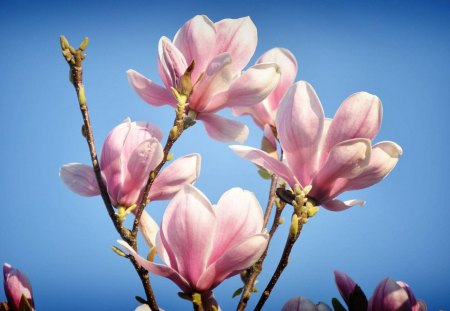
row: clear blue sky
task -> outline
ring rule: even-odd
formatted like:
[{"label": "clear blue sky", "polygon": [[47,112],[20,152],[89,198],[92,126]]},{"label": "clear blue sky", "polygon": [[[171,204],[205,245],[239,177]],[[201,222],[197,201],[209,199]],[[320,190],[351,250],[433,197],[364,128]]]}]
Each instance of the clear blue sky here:
[{"label": "clear blue sky", "polygon": [[[130,264],[109,250],[118,237],[99,198],[83,198],[72,193],[63,186],[58,177],[59,166],[68,162],[89,162],[87,147],[80,133],[81,120],[73,90],[68,81],[68,67],[60,54],[58,35],[65,34],[72,43],[79,43],[86,34],[90,39],[85,66],[86,92],[99,150],[104,138],[111,128],[128,116],[135,120],[147,120],[158,124],[167,133],[173,117],[170,108],[153,109],[142,102],[128,84],[125,71],[132,68],[157,81],[157,44],[161,35],[172,37],[183,23],[196,14],[207,14],[213,21],[250,15],[259,31],[259,44],[253,60],[273,46],[287,47],[296,55],[299,63],[298,79],[308,80],[316,89],[327,115],[331,117],[343,99],[357,91],[367,91],[380,96],[384,106],[383,127],[376,140],[394,140],[404,148],[404,156],[388,178],[372,188],[342,196],[367,200],[367,206],[338,213],[322,210],[309,222],[292,254],[290,264],[267,304],[267,310],[276,310],[292,296],[299,295],[328,302],[338,294],[333,281],[333,269],[347,271],[370,295],[378,282],[386,276],[409,283],[417,296],[425,299],[430,310],[450,309],[450,256],[449,227],[450,211],[445,193],[449,192],[449,125],[447,120],[450,106],[450,3],[446,1],[318,1],[298,2],[281,0],[273,1],[99,1],[92,5],[89,1],[44,1],[2,0],[0,4],[0,61],[1,75],[0,110],[3,120],[0,124],[1,158],[0,193],[3,198],[0,220],[0,263],[8,262],[26,272],[33,282],[37,310],[132,310],[137,304],[133,297],[142,294],[140,284]],[[188,130],[173,150],[176,156],[198,151],[203,157],[202,173],[197,185],[214,203],[230,187],[239,186],[255,192],[261,203],[265,205],[269,183],[259,178],[253,166],[230,152],[227,146],[209,139],[200,125]],[[152,278],[160,306],[167,310],[191,309],[190,305],[176,296],[177,288],[169,281],[156,276]],[[277,235],[258,288],[263,289],[282,249],[287,229],[285,224]],[[234,278],[223,283],[215,292],[223,310],[232,310],[238,301],[230,299],[232,292],[240,286],[239,278]],[[248,145],[258,146],[261,133],[245,116],[242,120],[251,125]],[[159,222],[165,203],[149,205],[149,211]]]}]

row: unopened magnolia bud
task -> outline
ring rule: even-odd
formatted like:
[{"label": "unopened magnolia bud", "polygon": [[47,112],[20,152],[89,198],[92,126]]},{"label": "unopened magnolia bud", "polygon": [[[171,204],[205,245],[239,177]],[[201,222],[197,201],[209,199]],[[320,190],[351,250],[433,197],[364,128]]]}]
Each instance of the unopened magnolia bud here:
[{"label": "unopened magnolia bud", "polygon": [[297,235],[298,231],[298,216],[295,214],[293,214],[290,229],[290,235],[295,237]]},{"label": "unopened magnolia bud", "polygon": [[171,128],[169,135],[170,138],[173,139],[177,137],[178,133],[178,128],[175,126]]},{"label": "unopened magnolia bud", "polygon": [[69,43],[65,36],[63,35],[61,35],[60,38],[60,43],[62,50],[68,49],[69,47]]},{"label": "unopened magnolia bud", "polygon": [[167,161],[169,161],[173,158],[174,154],[173,153],[169,153],[166,158]]},{"label": "unopened magnolia bud", "polygon": [[118,255],[122,257],[126,257],[127,255],[121,250],[115,246],[112,246],[112,250]]},{"label": "unopened magnolia bud", "polygon": [[79,47],[79,50],[84,51],[86,48],[89,42],[89,41],[88,37],[85,37],[81,43]]}]

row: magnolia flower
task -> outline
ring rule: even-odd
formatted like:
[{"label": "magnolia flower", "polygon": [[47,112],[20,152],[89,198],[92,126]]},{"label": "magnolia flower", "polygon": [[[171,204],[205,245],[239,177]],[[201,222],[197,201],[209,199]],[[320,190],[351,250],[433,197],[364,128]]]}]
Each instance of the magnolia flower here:
[{"label": "magnolia flower", "polygon": [[[128,118],[112,130],[106,139],[102,149],[100,164],[101,169],[107,188],[113,206],[128,208],[141,202],[143,189],[147,181],[149,173],[160,163],[163,157],[163,149],[161,145],[162,133],[158,127],[146,122],[132,122]],[[148,199],[153,200],[163,200],[170,199],[186,183],[192,184],[198,177],[200,172],[200,154],[190,154],[175,160],[157,176],[151,188]],[[83,196],[95,196],[100,194],[95,174],[91,166],[78,163],[70,163],[62,166],[60,170],[60,177],[67,187],[74,192]],[[141,230],[146,240],[150,245],[154,245],[155,235],[159,227],[147,213],[143,213],[141,220]]]},{"label": "magnolia flower", "polygon": [[343,102],[332,120],[326,119],[320,101],[311,85],[304,81],[300,81],[291,86],[283,99],[277,114],[276,127],[281,146],[286,158],[286,163],[278,161],[262,151],[254,148],[243,146],[231,146],[232,150],[242,157],[271,171],[283,179],[293,188],[297,185],[304,187],[311,184],[312,189],[308,196],[315,203],[333,211],[340,211],[355,205],[362,205],[366,202],[360,200],[351,200],[343,202],[335,198],[345,191],[366,188],[382,180],[395,166],[402,154],[402,147],[391,141],[380,142],[371,147],[371,142],[380,129],[382,117],[382,106],[378,97],[365,92],[356,93],[349,97]]},{"label": "magnolia flower", "polygon": [[417,301],[409,286],[405,283],[400,281],[396,282],[389,278],[384,278],[376,288],[369,302],[368,311],[402,311],[400,310],[424,311],[428,310],[425,304],[422,300]]},{"label": "magnolia flower", "polygon": [[232,141],[243,142],[248,135],[248,129],[244,124],[221,117],[215,112],[227,107],[248,106],[261,102],[272,90],[277,85],[280,73],[277,65],[273,63],[260,63],[250,68],[246,72],[241,72],[251,58],[256,48],[257,40],[257,29],[249,17],[234,19],[224,19],[214,24],[207,16],[197,15],[187,22],[176,34],[173,41],[165,37],[161,38],[159,42],[159,57],[158,62],[159,74],[164,85],[162,87],[133,70],[128,71],[129,82],[142,99],[150,105],[159,106],[165,104],[175,106],[176,102],[170,90],[172,87],[180,90],[182,86],[180,81],[191,63],[195,62],[190,77],[192,90],[188,94],[189,111],[204,123],[208,135],[214,139],[225,142]]},{"label": "magnolia flower", "polygon": [[339,271],[334,271],[336,285],[342,297],[348,306],[350,299],[350,297],[354,290],[357,284],[355,283],[353,279],[344,273]]},{"label": "magnolia flower", "polygon": [[291,299],[283,306],[282,311],[332,311],[332,310],[329,306],[322,302],[315,304],[308,299],[301,297],[295,297]]},{"label": "magnolia flower", "polygon": [[[13,268],[9,263],[5,263],[3,267],[4,284],[4,288],[7,300],[10,307],[19,310],[30,310],[30,308],[25,308],[24,303],[30,307],[34,311],[34,304],[31,284],[27,277],[20,270]],[[27,301],[21,303],[22,296],[26,298]],[[20,308],[21,304],[22,304],[23,309]]]},{"label": "magnolia flower", "polygon": [[243,115],[249,115],[258,126],[263,129],[267,126],[276,127],[275,122],[277,110],[283,97],[288,89],[295,80],[298,68],[296,58],[289,50],[282,48],[273,48],[262,55],[256,62],[256,64],[267,63],[276,63],[280,68],[280,79],[277,85],[265,100],[255,105],[243,107],[239,106],[232,109],[234,115],[238,116]]},{"label": "magnolia flower", "polygon": [[185,185],[173,198],[166,209],[156,243],[157,253],[162,260],[164,264],[157,264],[140,257],[125,241],[118,241],[142,266],[150,272],[169,278],[178,285],[181,290],[186,293],[198,292],[206,296],[212,295],[210,291],[224,280],[238,273],[252,265],[262,254],[268,242],[268,234],[263,232],[263,219],[262,210],[255,196],[250,192],[235,187],[224,193],[216,205],[212,205],[202,192],[190,185]]}]

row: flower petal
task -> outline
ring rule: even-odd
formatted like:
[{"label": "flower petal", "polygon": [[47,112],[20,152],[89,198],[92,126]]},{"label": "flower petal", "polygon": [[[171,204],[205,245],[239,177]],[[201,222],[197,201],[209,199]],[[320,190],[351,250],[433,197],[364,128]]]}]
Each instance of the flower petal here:
[{"label": "flower petal", "polygon": [[267,99],[270,106],[271,111],[275,111],[277,110],[282,98],[293,83],[297,74],[297,68],[298,70],[297,62],[295,57],[288,49],[280,48],[274,48],[264,53],[257,61],[256,64],[265,63],[275,63],[279,66],[281,74],[278,84],[274,90],[270,94]]},{"label": "flower petal", "polygon": [[275,159],[265,152],[261,150],[254,148],[246,146],[233,145],[229,147],[231,150],[241,157],[250,161],[257,165],[261,166],[268,170],[272,172],[287,182],[293,188],[297,182],[290,169],[283,163]]},{"label": "flower petal", "polygon": [[147,244],[150,248],[156,246],[156,237],[158,230],[159,232],[159,227],[158,225],[148,213],[144,210],[142,213],[139,224],[139,229]]},{"label": "flower petal", "polygon": [[250,106],[236,106],[231,108],[234,116],[249,115],[258,126],[262,128],[267,125],[271,125],[271,126],[275,127],[275,117],[270,110],[268,101],[265,99],[260,103]]},{"label": "flower petal", "polygon": [[335,145],[343,141],[355,138],[362,138],[373,139],[376,135],[381,127],[382,115],[382,106],[381,102],[377,96],[364,92],[360,92],[352,95],[345,100],[341,105],[335,115],[329,129],[322,157],[326,157],[327,153]]},{"label": "flower petal", "polygon": [[192,93],[189,99],[189,107],[197,112],[212,112],[214,107],[211,101],[215,94],[222,92],[228,89],[232,79],[231,58],[229,53],[223,53],[214,58],[208,65],[201,80],[195,85]]},{"label": "flower petal", "polygon": [[127,168],[123,170],[123,183],[120,189],[117,199],[118,203],[125,206],[129,206],[136,203],[148,178],[149,173],[162,161],[164,154],[162,146],[158,140],[153,137],[144,141],[134,148],[133,153],[127,157],[122,156],[122,163],[126,163]]},{"label": "flower petal", "polygon": [[215,112],[225,107],[248,106],[258,104],[267,97],[278,84],[280,73],[278,65],[273,63],[256,64],[244,72],[237,78],[233,81],[228,90],[218,94],[211,99],[211,102],[208,107],[208,112]]},{"label": "flower petal", "polygon": [[360,206],[364,206],[366,203],[364,200],[356,199],[344,201],[341,201],[337,199],[333,199],[322,203],[321,205],[328,210],[337,212],[338,211],[342,211],[352,207],[356,205]]},{"label": "flower petal", "polygon": [[34,308],[34,303],[31,283],[25,274],[19,270],[14,268],[10,264],[6,263],[3,265],[4,287],[5,293],[8,302],[11,307],[15,307],[18,311],[20,308],[20,302],[22,298],[22,295],[25,296],[32,307]]},{"label": "flower petal", "polygon": [[249,267],[259,259],[267,246],[269,235],[265,233],[260,233],[244,240],[240,243],[229,249],[214,263],[207,268],[207,270],[203,273],[196,286],[196,289],[200,291],[211,289],[215,287],[225,279],[234,275]]},{"label": "flower petal", "polygon": [[338,144],[331,150],[327,161],[314,178],[312,182],[312,189],[309,195],[316,200],[319,205],[333,198],[332,191],[334,185],[339,179],[346,178],[354,178],[361,174],[367,166],[370,160],[371,150],[370,140],[366,139],[352,139]]},{"label": "flower petal", "polygon": [[225,52],[230,52],[233,62],[233,72],[239,72],[247,65],[254,53],[257,45],[257,29],[249,16],[236,19],[224,19],[214,24],[217,32],[216,39],[216,55]]},{"label": "flower petal", "polygon": [[199,176],[200,172],[201,156],[195,153],[177,159],[164,169],[157,177],[151,188],[149,196],[150,200],[167,200],[174,196],[181,188],[185,184],[193,184]]},{"label": "flower petal", "polygon": [[257,199],[253,193],[239,188],[232,188],[223,194],[215,207],[215,213],[221,216],[217,218],[216,232],[213,249],[208,265],[216,261],[225,251],[249,237],[262,232],[263,228],[263,214],[262,209]]},{"label": "flower petal", "polygon": [[176,106],[176,101],[171,92],[148,79],[139,73],[131,69],[127,71],[129,83],[134,89],[139,96],[147,103],[151,105],[156,106],[166,105]]},{"label": "flower petal", "polygon": [[158,48],[159,56],[158,63],[159,73],[167,89],[173,87],[177,88],[181,77],[185,72],[188,66],[185,59],[183,55],[172,43],[168,38],[163,36],[159,42]]},{"label": "flower petal", "polygon": [[374,291],[373,295],[369,302],[368,310],[376,311],[381,310],[392,310],[401,311],[412,310],[412,306],[407,293],[402,287],[390,278],[384,278],[378,285]]},{"label": "flower petal", "polygon": [[318,170],[317,153],[318,148],[323,129],[324,119],[324,114],[322,106],[314,90],[311,85],[304,81],[300,81],[291,86],[284,97],[277,113],[276,126],[278,133],[279,140],[284,151],[289,165],[294,174],[302,185],[307,185],[311,183],[311,179]]},{"label": "flower petal", "polygon": [[353,190],[365,188],[377,183],[386,177],[393,169],[396,165],[403,152],[401,147],[393,142],[385,141],[377,144],[372,147],[372,150],[369,164],[360,175],[353,179],[348,180],[345,190]]},{"label": "flower petal", "polygon": [[132,247],[128,245],[125,241],[120,240],[116,241],[132,256],[133,256],[140,265],[145,269],[150,272],[167,278],[171,280],[179,286],[182,291],[186,292],[190,292],[191,288],[186,280],[175,270],[168,266],[153,263],[143,258],[134,251]]},{"label": "flower petal", "polygon": [[100,195],[100,190],[99,190],[97,181],[92,167],[84,164],[76,163],[69,163],[62,166],[59,173],[60,177],[65,185],[72,191],[80,195],[85,196],[93,196]]},{"label": "flower petal", "polygon": [[164,214],[161,228],[164,239],[163,242],[166,250],[170,250],[176,260],[179,273],[192,285],[196,284],[200,276],[206,268],[207,263],[212,250],[214,236],[215,232],[216,216],[211,204],[205,196],[197,189],[190,185],[184,185],[182,189],[176,194],[170,202]]},{"label": "flower petal", "polygon": [[212,138],[219,141],[224,142],[236,142],[243,143],[247,138],[249,133],[249,129],[245,124],[225,118],[216,114],[203,113],[197,115],[197,119],[203,121],[207,134]]},{"label": "flower petal", "polygon": [[289,300],[283,307],[281,311],[318,311],[317,307],[313,302],[308,299],[301,297],[294,297]]},{"label": "flower petal", "polygon": [[350,277],[346,274],[342,272],[335,270],[337,271],[334,271],[336,285],[342,297],[345,301],[347,305],[349,304],[349,300],[350,296],[354,290],[356,285],[356,282]]},{"label": "flower petal", "polygon": [[173,41],[175,46],[179,49],[184,56],[187,64],[191,64],[194,59],[195,63],[195,66],[192,74],[193,82],[199,77],[200,73],[204,71],[210,61],[216,55],[216,30],[212,21],[206,15],[197,15],[184,24],[178,31],[175,36]]}]

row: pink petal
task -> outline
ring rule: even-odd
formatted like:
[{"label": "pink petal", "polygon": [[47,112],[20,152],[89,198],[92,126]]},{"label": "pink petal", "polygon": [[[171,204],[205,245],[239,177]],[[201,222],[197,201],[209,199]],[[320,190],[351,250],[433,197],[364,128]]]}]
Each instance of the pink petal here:
[{"label": "pink petal", "polygon": [[176,260],[179,273],[192,285],[196,284],[200,276],[206,268],[212,249],[216,223],[216,216],[211,204],[205,196],[197,189],[190,185],[184,185],[182,189],[176,194],[170,202],[165,212],[161,227],[163,238],[164,248],[171,251]]},{"label": "pink petal", "polygon": [[250,106],[238,106],[232,107],[232,112],[234,116],[249,115],[258,126],[262,128],[267,125],[271,125],[271,126],[275,127],[275,115],[273,115],[269,108],[269,104],[266,99],[260,103]]},{"label": "pink petal", "polygon": [[301,297],[294,297],[289,300],[283,307],[281,311],[317,311],[317,307],[313,302],[308,299]]},{"label": "pink petal", "polygon": [[337,271],[334,271],[335,278],[335,282],[340,294],[347,304],[348,306],[350,296],[353,292],[355,288],[356,284],[354,280],[346,274],[342,272],[335,270]]},{"label": "pink petal", "polygon": [[383,179],[393,170],[397,163],[403,152],[400,146],[393,142],[385,141],[377,144],[372,147],[371,157],[368,165],[360,175],[353,179],[349,180],[345,188],[347,190],[363,189],[377,183]]},{"label": "pink petal", "polygon": [[332,198],[332,190],[334,185],[339,179],[346,178],[354,178],[361,174],[370,162],[371,149],[370,140],[366,139],[353,139],[342,142],[333,147],[325,164],[313,179],[312,184],[312,189],[309,195],[313,198],[320,204],[327,201]]},{"label": "pink petal", "polygon": [[211,101],[215,94],[225,91],[229,88],[232,79],[231,58],[229,53],[223,53],[214,58],[209,64],[201,80],[196,84],[192,93],[189,99],[189,107],[197,112],[210,112],[215,107]]},{"label": "pink petal", "polygon": [[256,64],[265,63],[277,63],[280,69],[281,76],[277,86],[270,94],[267,99],[270,106],[270,110],[275,112],[277,110],[282,98],[285,94],[290,86],[294,83],[298,68],[296,59],[294,55],[288,50],[283,48],[273,48],[265,53],[257,60]]},{"label": "pink petal", "polygon": [[232,188],[223,194],[220,199],[215,208],[215,213],[221,216],[217,218],[216,232],[213,249],[208,265],[215,262],[225,251],[249,237],[262,232],[263,228],[263,213],[260,205],[257,199],[253,193],[239,188]]},{"label": "pink petal", "polygon": [[238,273],[247,268],[257,261],[264,251],[268,242],[268,234],[260,233],[244,240],[240,243],[229,249],[214,263],[208,267],[206,271],[202,275],[195,288],[200,291],[211,289],[215,287],[225,279],[230,277]]},{"label": "pink petal", "polygon": [[402,287],[390,278],[384,278],[379,284],[375,290],[370,301],[368,310],[376,311],[383,310],[389,311],[393,310],[398,311],[403,311],[412,310],[412,306],[407,293]]},{"label": "pink petal", "polygon": [[203,113],[197,115],[197,119],[203,121],[207,134],[212,138],[219,141],[224,142],[230,142],[234,141],[236,142],[243,143],[247,138],[249,133],[249,129],[245,124],[225,118],[216,114],[211,114]]},{"label": "pink petal", "polygon": [[185,72],[188,66],[185,59],[183,55],[172,43],[168,38],[163,36],[159,42],[158,50],[159,54],[158,65],[159,69],[159,73],[167,89],[173,87],[177,88],[179,81],[181,77]]},{"label": "pink petal", "polygon": [[187,292],[191,292],[191,288],[186,280],[176,271],[170,267],[163,265],[153,263],[146,260],[140,256],[134,251],[132,247],[128,245],[125,241],[120,240],[116,241],[129,252],[143,268],[150,272],[167,278],[171,280],[179,286],[182,291]]},{"label": "pink petal", "polygon": [[4,285],[5,294],[10,305],[16,307],[19,311],[20,302],[23,294],[27,298],[33,308],[34,308],[34,304],[31,283],[26,275],[19,270],[14,268],[9,264],[5,263],[3,267]]},{"label": "pink petal", "polygon": [[158,230],[159,232],[159,227],[157,224],[149,214],[144,210],[141,216],[139,224],[139,229],[147,244],[150,248],[156,246],[156,237]]},{"label": "pink petal", "polygon": [[[140,130],[144,130],[144,131],[149,133],[151,137],[153,137],[157,139],[159,141],[161,141],[163,137],[163,134],[160,128],[157,126],[149,122],[143,121],[136,121],[132,123],[135,124],[137,129],[140,131]],[[146,138],[139,140],[141,141],[145,140],[145,139],[150,137],[146,136],[144,137]]]},{"label": "pink petal", "polygon": [[382,104],[378,97],[365,92],[360,92],[352,95],[343,102],[336,113],[330,126],[324,150],[323,157],[326,157],[326,155],[331,148],[338,143],[343,141],[355,138],[362,138],[373,139],[376,135],[381,127],[382,115]]},{"label": "pink petal", "polygon": [[108,135],[103,145],[101,154],[100,165],[102,172],[103,173],[107,183],[108,191],[109,195],[114,202],[117,198],[123,183],[122,174],[123,171],[122,154],[125,142],[132,127],[134,127],[130,119],[128,118],[120,124],[112,129]]},{"label": "pink petal", "polygon": [[289,165],[294,174],[302,185],[307,185],[311,183],[311,179],[317,171],[318,167],[317,153],[321,135],[323,130],[324,114],[320,101],[311,85],[304,81],[300,81],[291,86],[283,99],[278,111],[276,122],[279,140],[284,151]]},{"label": "pink petal", "polygon": [[162,160],[164,155],[162,146],[156,138],[151,138],[144,141],[135,148],[128,158],[122,155],[122,162],[128,166],[123,169],[123,181],[117,199],[118,203],[125,206],[129,206],[136,203],[148,178],[150,171],[154,169]]},{"label": "pink petal", "polygon": [[249,16],[237,19],[225,19],[216,23],[215,26],[217,32],[216,43],[216,53],[219,54],[225,52],[230,52],[233,62],[233,72],[235,73],[239,72],[247,65],[254,53],[257,45],[257,29]]},{"label": "pink petal", "polygon": [[297,182],[290,169],[283,163],[275,159],[265,152],[261,150],[255,148],[244,146],[232,145],[234,146],[230,146],[231,150],[241,157],[250,161],[257,165],[261,166],[275,174],[286,181],[293,188]]},{"label": "pink petal", "polygon": [[149,196],[150,200],[167,200],[174,196],[181,188],[185,184],[193,184],[199,176],[200,172],[201,157],[200,154],[191,154],[177,159],[165,168],[157,177],[151,188]]},{"label": "pink petal", "polygon": [[164,88],[158,85],[137,72],[133,70],[128,70],[127,73],[129,82],[139,96],[147,103],[151,105],[156,106],[166,105],[176,106],[176,101],[171,92]]},{"label": "pink petal", "polygon": [[216,112],[224,107],[249,106],[259,103],[267,97],[278,84],[280,73],[278,65],[274,63],[267,63],[263,64],[258,64],[253,66],[243,73],[239,77],[234,80],[228,90],[213,97],[208,107],[208,112]]},{"label": "pink petal", "polygon": [[265,125],[263,130],[263,134],[264,136],[270,143],[275,150],[277,149],[277,141],[276,143],[277,138],[275,136],[274,131],[271,126],[267,125]]},{"label": "pink petal", "polygon": [[331,211],[342,211],[351,207],[356,206],[354,205],[364,206],[366,202],[362,200],[354,199],[353,200],[341,201],[337,199],[333,199],[322,203],[321,205],[325,208]]},{"label": "pink petal", "polygon": [[216,55],[216,30],[212,21],[206,15],[197,15],[184,24],[178,31],[175,36],[173,41],[175,46],[177,47],[184,56],[187,64],[191,64],[194,59],[195,63],[195,67],[192,76],[194,82],[199,77],[200,73],[204,71],[211,59]]},{"label": "pink petal", "polygon": [[86,165],[78,163],[70,163],[62,166],[59,173],[62,180],[67,187],[72,191],[80,195],[85,196],[93,196],[100,195],[100,193],[94,171],[91,166]]}]

